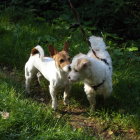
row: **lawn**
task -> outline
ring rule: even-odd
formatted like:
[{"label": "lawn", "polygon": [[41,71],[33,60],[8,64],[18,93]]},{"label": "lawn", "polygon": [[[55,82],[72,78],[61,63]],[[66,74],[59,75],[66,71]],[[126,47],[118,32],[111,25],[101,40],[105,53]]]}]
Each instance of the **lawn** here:
[{"label": "lawn", "polygon": [[[138,52],[138,42],[127,40],[126,42],[120,43],[122,39],[116,36],[117,35],[107,33],[97,34],[103,37],[107,45],[113,61],[113,92],[110,98],[103,105],[101,97],[97,97],[97,104],[95,112],[90,112],[89,105],[84,92],[82,83],[77,83],[73,85],[70,97],[70,105],[65,107],[62,103],[62,93],[58,94],[59,104],[59,109],[55,113],[51,108],[51,101],[48,89],[48,84],[44,79],[42,83],[43,95],[41,88],[38,88],[38,85],[33,85],[32,95],[28,96],[25,92],[24,85],[24,65],[28,58],[31,50],[35,45],[39,44],[44,48],[46,55],[49,55],[47,48],[48,44],[52,44],[59,50],[61,50],[65,41],[69,41],[70,45],[70,56],[72,57],[80,52],[85,53],[88,51],[87,45],[83,40],[80,30],[73,30],[69,29],[69,24],[61,19],[56,19],[51,23],[47,23],[43,18],[30,16],[26,19],[15,22],[13,18],[8,15],[4,14],[0,16],[0,135],[1,139],[38,139],[67,140],[110,139],[130,139],[134,140],[140,139],[140,60]],[[90,37],[91,33],[88,28],[84,27],[85,30]]]}]

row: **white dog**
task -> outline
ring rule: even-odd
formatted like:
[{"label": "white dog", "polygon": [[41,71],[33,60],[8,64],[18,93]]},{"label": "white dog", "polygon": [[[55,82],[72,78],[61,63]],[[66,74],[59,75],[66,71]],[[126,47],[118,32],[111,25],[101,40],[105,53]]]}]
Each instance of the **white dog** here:
[{"label": "white dog", "polygon": [[106,46],[102,38],[101,37],[91,36],[89,39],[92,48],[93,49],[89,51],[87,55],[81,53],[75,56],[72,61],[71,67],[71,71],[69,74],[69,80],[73,82],[76,81],[83,81],[84,83],[84,89],[90,104],[92,110],[93,109],[94,109],[96,102],[95,98],[96,94],[101,94],[105,97],[104,98],[108,97],[111,94],[112,90],[112,62],[109,54],[106,49]]},{"label": "white dog", "polygon": [[[33,77],[33,76],[37,74],[38,78],[40,78],[40,73],[49,81],[50,82],[49,89],[51,95],[52,101],[52,107],[55,111],[57,108],[57,100],[56,96],[58,88],[64,88],[64,104],[67,104],[68,102],[68,97],[70,89],[69,81],[67,77],[69,76],[67,75],[70,68],[70,58],[67,52],[68,52],[68,45],[66,42],[63,49],[61,52],[58,52],[53,46],[49,46],[49,51],[52,57],[44,57],[44,51],[40,45],[39,47],[39,45],[32,49],[31,54],[29,59],[25,65],[25,76],[26,82],[25,80],[26,90],[29,94],[30,92],[30,84]],[[38,71],[40,72],[39,74]]]}]

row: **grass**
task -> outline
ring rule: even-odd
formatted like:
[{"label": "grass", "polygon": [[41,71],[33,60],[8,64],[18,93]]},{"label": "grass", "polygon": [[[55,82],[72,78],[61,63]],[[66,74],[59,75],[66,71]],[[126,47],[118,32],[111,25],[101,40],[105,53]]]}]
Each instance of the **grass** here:
[{"label": "grass", "polygon": [[82,131],[74,130],[68,125],[67,121],[67,117],[59,116],[57,118],[57,113],[53,112],[50,106],[46,106],[45,104],[39,104],[38,102],[31,99],[25,97],[24,89],[20,87],[22,86],[11,78],[10,76],[9,80],[6,75],[2,72],[0,72],[0,78],[1,76],[0,83],[0,90],[1,88],[0,95],[0,111],[3,112],[8,112],[9,116],[5,119],[4,119],[1,114],[0,121],[0,133],[1,139],[54,139],[61,139],[59,140],[67,139],[65,140],[74,139],[80,140],[86,139],[90,139],[92,138],[88,136],[83,134]]},{"label": "grass", "polygon": [[[138,47],[137,42],[131,41],[119,44],[116,36],[105,33],[102,34],[107,43],[110,47],[108,49],[112,57],[113,63],[113,91],[112,95],[103,106],[100,97],[97,97],[97,107],[95,112],[89,112],[89,105],[84,92],[82,83],[78,83],[73,86],[70,99],[71,105],[65,108],[62,104],[62,94],[58,95],[60,112],[53,112],[50,106],[50,100],[48,105],[44,102],[39,102],[34,96],[28,97],[25,95],[24,88],[24,73],[23,71],[24,65],[28,58],[31,48],[38,44],[42,45],[47,55],[48,55],[47,45],[52,44],[59,50],[61,50],[65,41],[70,41],[70,54],[72,57],[79,52],[86,53],[88,49],[86,44],[83,40],[82,36],[79,30],[72,31],[68,29],[70,25],[60,19],[57,19],[48,24],[43,18],[28,16],[27,19],[20,20],[16,23],[11,15],[5,13],[0,15],[0,65],[1,63],[0,72],[0,109],[1,113],[0,118],[0,135],[1,139],[53,139],[51,140],[60,139],[72,140],[97,139],[140,139],[140,85],[140,67],[138,51],[136,51]],[[46,93],[45,97],[50,99],[47,86],[43,83],[43,87]],[[6,119],[2,116],[3,112],[9,113],[9,115]],[[87,31],[88,35],[92,34]]]}]

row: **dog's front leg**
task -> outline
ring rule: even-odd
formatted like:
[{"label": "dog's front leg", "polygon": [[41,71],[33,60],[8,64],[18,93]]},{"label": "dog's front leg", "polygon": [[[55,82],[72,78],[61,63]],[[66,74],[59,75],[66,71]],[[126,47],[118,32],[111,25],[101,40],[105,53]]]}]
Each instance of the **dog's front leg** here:
[{"label": "dog's front leg", "polygon": [[70,85],[69,85],[65,87],[64,96],[63,97],[64,101],[64,105],[68,105],[69,104],[69,100],[68,99],[71,87]]},{"label": "dog's front leg", "polygon": [[84,89],[87,96],[87,98],[90,104],[91,110],[95,110],[96,101],[95,97],[96,97],[95,91],[91,88],[93,87],[88,86],[90,85],[84,84]]},{"label": "dog's front leg", "polygon": [[53,86],[54,85],[50,83],[49,88],[52,100],[52,107],[55,111],[57,108],[57,103],[56,92],[56,88],[57,87]]}]

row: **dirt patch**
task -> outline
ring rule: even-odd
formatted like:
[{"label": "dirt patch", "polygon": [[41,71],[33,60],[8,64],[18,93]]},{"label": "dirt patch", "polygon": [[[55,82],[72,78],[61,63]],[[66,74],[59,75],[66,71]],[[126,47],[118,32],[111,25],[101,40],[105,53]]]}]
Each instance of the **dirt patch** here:
[{"label": "dirt patch", "polygon": [[131,128],[132,129],[125,130],[121,129],[121,128],[117,130],[111,130],[109,124],[105,124],[105,121],[99,119],[95,117],[89,117],[89,115],[87,113],[87,109],[82,108],[78,107],[74,108],[74,107],[71,108],[69,107],[62,110],[61,114],[69,115],[69,123],[73,128],[74,129],[80,129],[87,133],[87,134],[91,136],[95,136],[98,139],[102,138],[108,140],[116,139],[133,140],[140,140],[140,136],[137,134],[135,130]]}]

